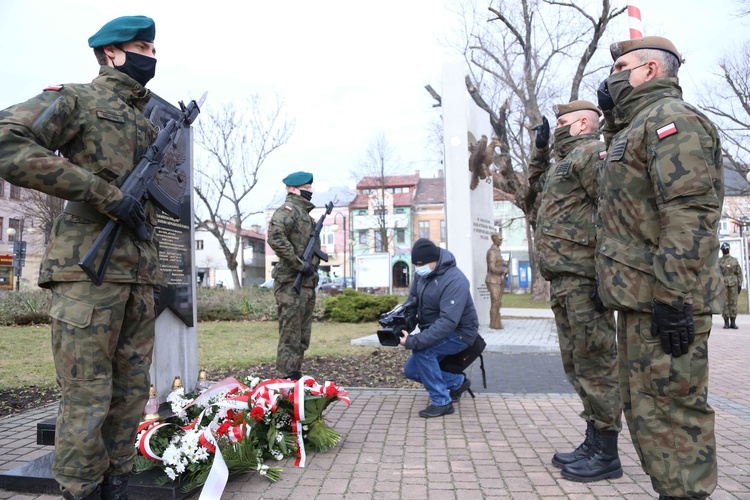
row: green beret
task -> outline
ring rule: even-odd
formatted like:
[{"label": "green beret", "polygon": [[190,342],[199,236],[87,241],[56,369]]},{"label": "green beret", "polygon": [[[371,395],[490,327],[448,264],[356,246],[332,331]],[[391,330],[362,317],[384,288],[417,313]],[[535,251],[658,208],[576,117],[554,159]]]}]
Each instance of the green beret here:
[{"label": "green beret", "polygon": [[301,186],[307,184],[311,184],[313,181],[313,174],[308,172],[299,171],[288,175],[288,176],[283,179],[283,182],[286,186],[295,187]]},{"label": "green beret", "polygon": [[675,56],[678,60],[678,65],[684,62],[680,54],[672,42],[666,38],[658,36],[648,36],[639,38],[624,40],[610,45],[610,52],[614,62],[621,56],[635,50],[646,49],[653,49],[665,51]]},{"label": "green beret", "polygon": [[602,114],[598,107],[594,104],[589,101],[583,100],[576,100],[566,104],[558,104],[553,106],[553,110],[555,114],[556,118],[558,118],[562,115],[577,111],[586,110],[594,111],[600,116]]},{"label": "green beret", "polygon": [[124,16],[115,19],[107,23],[95,34],[88,39],[89,46],[93,48],[133,41],[142,41],[153,42],[155,38],[155,24],[152,18],[144,16]]}]

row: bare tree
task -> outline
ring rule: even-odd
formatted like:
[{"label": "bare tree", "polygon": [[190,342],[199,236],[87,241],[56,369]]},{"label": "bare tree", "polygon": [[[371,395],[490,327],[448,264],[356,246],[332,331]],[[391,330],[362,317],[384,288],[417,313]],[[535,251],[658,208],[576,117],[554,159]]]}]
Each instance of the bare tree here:
[{"label": "bare tree", "polygon": [[42,241],[46,243],[50,240],[53,226],[55,220],[63,211],[65,200],[31,189],[22,189],[22,194],[18,206],[23,218],[28,221],[33,221],[33,226],[43,238]]},{"label": "bare tree", "polygon": [[469,65],[470,76],[467,80],[467,89],[477,105],[489,113],[490,121],[499,143],[499,152],[495,159],[498,169],[493,176],[493,185],[512,196],[514,202],[527,216],[527,234],[532,271],[535,278],[533,287],[535,298],[546,298],[544,282],[539,276],[534,255],[532,231],[538,204],[533,193],[529,193],[527,177],[530,145],[533,140],[532,126],[542,121],[542,109],[554,100],[561,101],[566,83],[571,81],[568,100],[578,100],[581,86],[605,64],[590,70],[598,44],[612,19],[624,12],[626,8],[614,9],[610,0],[602,0],[599,14],[590,14],[593,8],[579,6],[580,2],[548,0],[493,1],[489,8],[490,16],[484,23],[477,11],[464,10],[464,55]]},{"label": "bare tree", "polygon": [[[741,174],[744,179],[747,174],[750,160],[750,42],[746,42],[738,51],[733,51],[719,60],[718,84],[708,85],[700,100],[700,107],[709,113],[714,120],[720,132],[725,163],[727,167]],[[750,186],[744,186],[744,194],[750,194]]]},{"label": "bare tree", "polygon": [[[288,142],[293,131],[294,122],[283,115],[284,103],[278,97],[272,105],[266,106],[258,95],[253,95],[246,106],[239,106],[235,103],[227,103],[217,110],[205,110],[198,122],[196,142],[208,155],[207,160],[201,162],[196,171],[195,193],[209,217],[205,220],[196,214],[196,227],[205,229],[215,237],[221,246],[228,267],[231,271],[235,288],[241,288],[241,281],[237,271],[237,256],[242,244],[241,227],[248,217],[263,212],[259,210],[250,211],[250,194],[258,182],[259,173],[269,155]],[[234,225],[234,245],[229,245],[225,237],[228,225]]]},{"label": "bare tree", "polygon": [[738,10],[738,12],[737,10],[739,16],[744,17],[750,15],[750,0],[735,0],[736,5],[737,3]]},{"label": "bare tree", "polygon": [[375,249],[381,248],[389,251],[397,229],[405,229],[408,225],[408,221],[399,225],[399,219],[395,218],[392,214],[394,194],[393,190],[392,177],[403,173],[405,168],[388,141],[385,135],[381,132],[374,137],[370,143],[363,159],[359,162],[358,167],[352,174],[356,178],[360,179],[360,185],[364,185],[369,194],[369,205],[371,209],[366,220],[370,226],[374,226]]}]

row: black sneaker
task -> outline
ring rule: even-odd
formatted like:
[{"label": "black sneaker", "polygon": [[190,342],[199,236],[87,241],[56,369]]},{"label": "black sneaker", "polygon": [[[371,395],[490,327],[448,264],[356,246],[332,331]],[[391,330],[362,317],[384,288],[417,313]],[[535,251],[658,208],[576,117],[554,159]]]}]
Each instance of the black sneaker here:
[{"label": "black sneaker", "polygon": [[463,393],[470,389],[471,381],[464,374],[464,380],[460,386],[454,391],[454,390],[449,391],[450,396],[453,403],[459,403],[461,397]]},{"label": "black sneaker", "polygon": [[444,415],[453,414],[455,410],[451,402],[446,405],[429,405],[426,409],[419,411],[419,416],[424,418],[428,418],[439,417]]}]

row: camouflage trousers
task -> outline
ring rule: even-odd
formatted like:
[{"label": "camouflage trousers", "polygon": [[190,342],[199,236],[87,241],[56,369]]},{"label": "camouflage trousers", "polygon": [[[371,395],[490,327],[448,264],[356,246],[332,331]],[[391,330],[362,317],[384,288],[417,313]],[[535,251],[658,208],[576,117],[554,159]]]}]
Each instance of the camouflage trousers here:
[{"label": "camouflage trousers", "polygon": [[293,283],[281,283],[277,281],[274,284],[274,292],[278,307],[279,327],[279,340],[277,351],[276,368],[280,376],[288,375],[296,371],[301,372],[304,355],[309,346],[311,338],[311,328],[316,298],[314,288],[302,287],[299,295],[292,289]]},{"label": "camouflage trousers", "polygon": [[722,318],[736,318],[737,314],[738,292],[738,285],[725,285],[726,295],[726,300],[723,307]]},{"label": "camouflage trousers", "polygon": [[597,312],[591,296],[595,286],[593,280],[574,276],[557,277],[551,281],[551,300],[557,328],[560,350],[564,371],[569,382],[573,385],[583,404],[582,418],[588,422],[592,421],[598,430],[622,431],[621,416],[622,411],[617,374],[617,364],[616,337],[614,316],[611,311]]},{"label": "camouflage trousers", "polygon": [[98,287],[89,282],[55,283],[50,311],[52,322],[52,348],[57,381],[62,393],[56,423],[54,460],[52,466],[52,475],[62,488],[77,496],[85,496],[100,483],[104,474],[113,475],[127,474],[131,471],[136,433],[148,395],[150,383],[149,373],[154,343],[154,303],[153,286],[111,283],[105,283]]},{"label": "camouflage trousers", "polygon": [[688,354],[676,357],[664,353],[659,338],[651,335],[651,314],[628,311],[620,311],[617,318],[618,340],[618,358],[623,408],[632,439],[643,469],[650,477],[654,490],[661,495],[680,497],[704,497],[710,495],[717,485],[717,467],[714,428],[714,412],[708,403],[708,341],[711,325],[711,315],[695,316],[695,342],[690,346]]}]

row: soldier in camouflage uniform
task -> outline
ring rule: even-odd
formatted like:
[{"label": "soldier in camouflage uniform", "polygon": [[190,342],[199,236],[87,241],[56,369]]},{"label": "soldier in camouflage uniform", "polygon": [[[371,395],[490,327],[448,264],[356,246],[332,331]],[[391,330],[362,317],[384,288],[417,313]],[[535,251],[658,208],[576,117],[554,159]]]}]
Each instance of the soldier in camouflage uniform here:
[{"label": "soldier in camouflage uniform", "polygon": [[724,329],[738,329],[736,324],[737,308],[737,299],[742,287],[743,281],[742,270],[737,259],[729,255],[730,251],[730,246],[728,242],[724,242],[721,246],[722,256],[719,260],[719,267],[722,274],[727,295],[722,314],[724,321]]},{"label": "soldier in camouflage uniform", "polygon": [[[0,176],[12,183],[68,200],[64,213],[55,220],[50,244],[42,261],[39,286],[51,289],[52,346],[57,379],[62,395],[56,424],[55,451],[52,472],[66,499],[127,499],[127,478],[132,468],[136,431],[149,393],[149,374],[154,340],[155,288],[161,280],[157,248],[151,236],[157,218],[149,203],[145,208],[131,196],[124,196],[119,188],[157,134],[154,126],[141,115],[151,95],[145,85],[155,72],[154,21],[141,15],[114,19],[88,40],[101,67],[98,75],[91,83],[51,86],[36,97],[0,112]],[[102,286],[96,288],[77,264],[110,219],[121,220],[125,227],[116,243]]]},{"label": "soldier in camouflage uniform", "polygon": [[562,475],[568,479],[587,482],[623,476],[617,448],[618,435],[621,430],[621,409],[617,374],[614,313],[600,306],[596,296],[596,278],[594,261],[595,239],[594,218],[598,195],[598,173],[605,155],[605,146],[599,139],[599,110],[593,103],[582,100],[554,106],[557,121],[554,148],[558,161],[550,166],[548,144],[549,126],[545,117],[538,133],[531,156],[529,181],[531,189],[540,190],[541,179],[545,179],[536,223],[535,244],[542,276],[551,282],[552,309],[555,316],[564,371],[584,404],[581,416],[587,423],[584,442],[574,452],[554,454],[552,464],[562,469]]},{"label": "soldier in camouflage uniform", "polygon": [[[286,186],[287,194],[284,204],[274,212],[268,227],[268,243],[279,258],[278,264],[273,268],[274,292],[278,307],[279,325],[279,341],[277,351],[276,367],[280,376],[295,380],[300,378],[304,354],[310,345],[313,314],[316,300],[315,290],[319,279],[317,272],[318,258],[314,257],[312,263],[303,262],[302,256],[315,227],[315,221],[308,213],[316,207],[311,203],[313,175],[307,172],[296,172],[287,176],[283,181]],[[303,277],[301,290],[299,294],[292,289],[294,282],[300,272]]]},{"label": "soldier in camouflage uniform", "polygon": [[608,144],[607,158],[600,179],[600,200],[598,209],[596,266],[601,300],[607,307],[617,310],[618,359],[623,407],[631,436],[642,466],[661,498],[707,498],[717,485],[717,468],[713,410],[708,403],[708,341],[713,315],[720,313],[723,285],[717,263],[719,243],[717,233],[722,210],[724,190],[720,142],[716,127],[702,113],[683,101],[676,74],[682,59],[673,44],[663,37],[645,37],[612,44],[613,72],[599,88],[599,104],[605,115]]}]

